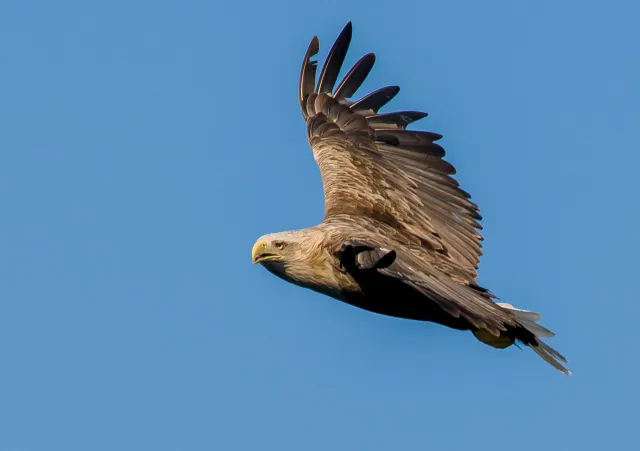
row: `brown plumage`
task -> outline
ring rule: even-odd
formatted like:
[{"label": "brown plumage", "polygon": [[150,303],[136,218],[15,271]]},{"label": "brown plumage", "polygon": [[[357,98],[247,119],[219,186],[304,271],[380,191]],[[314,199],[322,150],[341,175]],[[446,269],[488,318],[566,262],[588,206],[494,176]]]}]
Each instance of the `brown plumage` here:
[{"label": "brown plumage", "polygon": [[370,311],[397,317],[434,322],[460,330],[471,330],[478,340],[498,348],[508,347],[518,341],[527,345],[558,370],[571,374],[562,364],[567,359],[541,341],[541,337],[550,337],[554,334],[536,323],[540,314],[517,309],[509,304],[494,302],[495,296],[476,284],[477,268],[482,251],[478,207],[453,177],[455,168],[443,159],[445,150],[436,143],[442,136],[433,132],[406,130],[407,125],[427,115],[417,111],[378,113],[400,90],[395,85],[382,88],[356,101],[348,101],[361,85],[373,66],[376,56],[367,54],[356,63],[339,84],[335,87],[352,36],[352,25],[348,23],[335,42],[316,82],[316,62],[310,59],[319,51],[318,37],[313,38],[305,55],[300,76],[299,99],[313,155],[321,171],[325,202],[325,218],[321,224],[307,229],[264,235],[254,245],[252,259],[283,279]]}]

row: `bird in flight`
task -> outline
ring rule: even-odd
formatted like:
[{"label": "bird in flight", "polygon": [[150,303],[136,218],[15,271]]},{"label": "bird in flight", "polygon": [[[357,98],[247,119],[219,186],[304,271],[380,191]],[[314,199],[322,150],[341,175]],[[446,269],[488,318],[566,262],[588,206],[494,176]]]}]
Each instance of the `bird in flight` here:
[{"label": "bird in flight", "polygon": [[308,140],[321,174],[325,204],[324,220],[318,225],[304,229],[267,234],[259,238],[252,248],[252,260],[286,281],[308,288],[368,311],[395,317],[432,322],[460,330],[470,330],[479,341],[496,348],[505,348],[519,342],[529,347],[552,366],[566,374],[572,374],[565,368],[566,358],[540,339],[554,336],[553,332],[538,324],[540,314],[493,301],[496,296],[476,283],[482,241],[479,208],[453,177],[455,168],[443,159],[445,150],[436,142],[443,136],[433,132],[408,130],[407,125],[428,115],[418,111],[378,112],[400,91],[398,86],[383,87],[357,100],[351,100],[375,64],[375,55],[370,53],[362,57],[335,87],[352,37],[352,25],[349,21],[335,41],[317,78],[317,61],[310,59],[319,52],[319,38],[312,38],[302,64],[299,85],[299,102],[306,125]]}]

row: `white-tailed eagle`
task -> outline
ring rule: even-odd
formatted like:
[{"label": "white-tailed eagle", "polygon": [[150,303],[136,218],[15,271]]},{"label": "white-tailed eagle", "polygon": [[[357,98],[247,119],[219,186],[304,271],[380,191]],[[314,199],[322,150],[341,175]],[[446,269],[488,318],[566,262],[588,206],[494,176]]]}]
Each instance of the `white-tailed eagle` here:
[{"label": "white-tailed eagle", "polygon": [[443,136],[433,132],[406,130],[407,125],[428,115],[419,111],[378,112],[400,91],[398,86],[383,87],[355,101],[351,99],[372,69],[376,55],[370,53],[361,58],[335,87],[352,35],[352,24],[348,23],[335,42],[316,81],[317,62],[310,59],[320,50],[318,37],[312,39],[303,61],[299,85],[299,99],[312,152],[321,172],[325,203],[325,217],[321,224],[306,229],[269,234],[259,238],[252,249],[252,259],[283,279],[300,286],[309,288],[366,310],[396,317],[433,322],[459,330],[470,330],[478,340],[497,348],[506,348],[518,341],[528,346],[547,362],[566,374],[571,374],[563,365],[565,357],[540,340],[555,335],[537,323],[539,314],[494,301],[495,295],[476,284],[478,260],[482,252],[478,207],[453,177],[455,168],[443,159],[445,150],[436,142]]}]

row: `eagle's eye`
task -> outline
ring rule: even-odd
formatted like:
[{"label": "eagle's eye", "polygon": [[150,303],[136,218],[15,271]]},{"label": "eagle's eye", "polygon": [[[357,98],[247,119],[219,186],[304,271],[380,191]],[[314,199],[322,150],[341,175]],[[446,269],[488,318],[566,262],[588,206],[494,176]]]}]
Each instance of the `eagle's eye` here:
[{"label": "eagle's eye", "polygon": [[285,244],[281,241],[277,241],[273,243],[276,249],[281,250],[285,247]]}]

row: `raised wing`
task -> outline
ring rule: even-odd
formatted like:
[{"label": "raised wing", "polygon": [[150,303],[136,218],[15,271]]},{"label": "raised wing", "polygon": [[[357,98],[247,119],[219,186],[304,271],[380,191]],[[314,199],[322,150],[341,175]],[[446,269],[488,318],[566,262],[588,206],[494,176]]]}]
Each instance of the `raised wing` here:
[{"label": "raised wing", "polygon": [[443,159],[445,150],[436,143],[442,136],[431,132],[407,130],[407,125],[428,115],[418,111],[405,111],[379,114],[378,111],[398,93],[400,87],[390,86],[379,89],[354,102],[348,100],[359,88],[374,64],[375,54],[367,54],[357,62],[334,90],[351,39],[352,27],[350,21],[334,43],[316,83],[317,62],[310,59],[319,51],[318,37],[313,38],[306,53],[300,76],[299,97],[301,108],[306,121],[308,138],[322,175],[325,203],[325,218],[343,214],[370,217],[390,225],[426,249],[453,260],[469,281],[474,280],[481,251],[480,218],[477,205],[469,200],[469,196],[450,175],[456,174],[454,167]]}]

